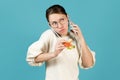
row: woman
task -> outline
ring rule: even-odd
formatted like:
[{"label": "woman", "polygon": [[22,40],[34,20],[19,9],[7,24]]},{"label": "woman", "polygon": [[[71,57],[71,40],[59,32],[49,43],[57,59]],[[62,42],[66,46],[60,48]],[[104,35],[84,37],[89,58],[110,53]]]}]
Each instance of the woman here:
[{"label": "woman", "polygon": [[[90,68],[94,65],[95,61],[95,59],[94,52],[90,50],[86,43],[84,38],[79,27],[73,23],[69,21],[68,15],[67,14],[64,8],[60,5],[53,5],[47,9],[46,12],[46,17],[48,22],[50,26],[50,29],[45,31],[41,36],[39,40],[35,42],[29,47],[27,55],[27,59],[26,59],[30,65],[35,66],[39,66],[43,64],[45,61],[46,65],[46,80],[79,80],[78,76],[79,74],[79,66],[86,69],[86,68]],[[70,24],[72,26],[73,26],[70,32],[69,30]]]}]

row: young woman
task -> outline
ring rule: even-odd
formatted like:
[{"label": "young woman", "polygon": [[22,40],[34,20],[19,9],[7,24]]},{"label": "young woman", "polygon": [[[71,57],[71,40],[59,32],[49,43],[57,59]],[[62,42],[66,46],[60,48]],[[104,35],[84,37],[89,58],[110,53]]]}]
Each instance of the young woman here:
[{"label": "young woman", "polygon": [[[87,45],[79,27],[75,24],[69,21],[69,18],[64,8],[60,5],[51,5],[46,11],[46,17],[50,27],[50,29],[46,30],[41,36],[39,40],[33,43],[28,49],[27,57],[26,59],[30,65],[35,66],[39,66],[43,64],[45,61],[46,65],[46,80],[79,80],[78,75],[79,77],[79,66],[86,69],[86,68],[90,68],[94,65],[95,61],[95,57],[94,54],[96,54],[92,51],[90,49]],[[72,26],[72,29],[69,31],[70,26]]]}]

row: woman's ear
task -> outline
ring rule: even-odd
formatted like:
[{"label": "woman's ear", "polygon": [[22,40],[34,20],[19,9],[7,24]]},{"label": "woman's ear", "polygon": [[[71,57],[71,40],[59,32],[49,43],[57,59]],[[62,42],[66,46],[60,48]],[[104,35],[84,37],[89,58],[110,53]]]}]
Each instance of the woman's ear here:
[{"label": "woman's ear", "polygon": [[67,15],[67,19],[69,20],[69,15]]},{"label": "woman's ear", "polygon": [[67,15],[67,18],[69,18],[69,15]]},{"label": "woman's ear", "polygon": [[70,22],[69,17],[69,15],[67,15],[68,23]]}]

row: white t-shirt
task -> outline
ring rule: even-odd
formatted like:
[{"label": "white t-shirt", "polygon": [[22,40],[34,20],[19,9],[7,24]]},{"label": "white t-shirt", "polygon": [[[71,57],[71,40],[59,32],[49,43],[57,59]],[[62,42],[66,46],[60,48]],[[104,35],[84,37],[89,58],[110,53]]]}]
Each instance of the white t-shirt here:
[{"label": "white t-shirt", "polygon": [[[57,57],[53,58],[46,62],[46,76],[45,80],[79,80],[78,75],[79,77],[79,65],[83,68],[84,68],[82,64],[81,65],[82,61],[81,59],[82,51],[80,54],[78,51],[78,47],[77,49],[76,42],[74,41],[71,43],[76,46],[74,47],[76,48],[70,49],[65,48]],[[53,30],[48,29],[50,30],[45,31],[41,36],[39,40],[33,43],[28,49],[27,57],[26,59],[29,64],[33,66],[39,66],[43,64],[44,63],[35,63],[34,60],[35,57],[42,53],[49,52],[47,53],[52,52],[54,52],[55,48],[55,45],[58,39],[58,37],[56,37],[56,35],[51,31]],[[94,62],[95,64],[95,52],[91,51],[93,56]],[[62,37],[67,40],[71,37],[67,36],[69,37]]]}]

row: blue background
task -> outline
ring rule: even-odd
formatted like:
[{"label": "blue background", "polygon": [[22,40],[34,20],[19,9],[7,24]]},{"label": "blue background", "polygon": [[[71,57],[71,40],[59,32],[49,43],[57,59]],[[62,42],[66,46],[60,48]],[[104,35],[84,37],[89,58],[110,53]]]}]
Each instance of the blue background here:
[{"label": "blue background", "polygon": [[80,26],[84,36],[87,43],[91,48],[92,49],[96,51],[96,64],[94,68],[88,70],[80,69],[80,76],[79,76],[81,80],[120,80],[119,72],[120,70],[120,61],[119,63],[120,49],[120,35],[119,37],[120,31],[120,0],[63,0],[43,0],[45,1],[39,0],[0,0],[0,80],[44,80],[45,74],[45,65],[44,65],[40,67],[32,67],[28,65],[25,59],[26,59],[26,54],[28,46],[35,41],[39,39],[39,37],[43,31],[44,31],[49,28],[48,27],[47,22],[45,16],[45,11],[50,5],[55,4],[60,4],[64,6],[72,21]]}]

